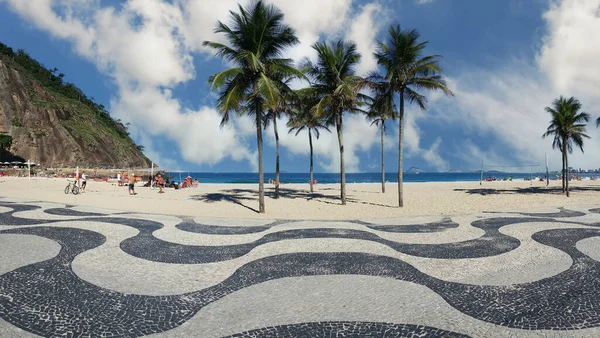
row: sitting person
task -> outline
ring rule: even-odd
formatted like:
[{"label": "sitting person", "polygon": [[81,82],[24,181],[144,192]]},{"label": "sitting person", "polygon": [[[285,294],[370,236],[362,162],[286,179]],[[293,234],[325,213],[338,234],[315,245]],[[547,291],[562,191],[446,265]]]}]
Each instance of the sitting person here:
[{"label": "sitting person", "polygon": [[182,183],[181,188],[184,188],[191,187],[191,177],[189,176],[187,176]]},{"label": "sitting person", "polygon": [[199,186],[199,182],[198,179],[194,179],[192,185],[192,187],[197,188]]}]

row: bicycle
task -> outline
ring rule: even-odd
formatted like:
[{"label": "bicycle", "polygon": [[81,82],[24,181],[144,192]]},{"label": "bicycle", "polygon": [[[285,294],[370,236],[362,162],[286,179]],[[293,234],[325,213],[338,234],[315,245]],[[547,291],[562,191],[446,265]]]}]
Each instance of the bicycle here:
[{"label": "bicycle", "polygon": [[68,184],[65,189],[65,194],[69,194],[70,192],[75,195],[79,194],[79,188],[75,182],[68,180],[69,183]]}]

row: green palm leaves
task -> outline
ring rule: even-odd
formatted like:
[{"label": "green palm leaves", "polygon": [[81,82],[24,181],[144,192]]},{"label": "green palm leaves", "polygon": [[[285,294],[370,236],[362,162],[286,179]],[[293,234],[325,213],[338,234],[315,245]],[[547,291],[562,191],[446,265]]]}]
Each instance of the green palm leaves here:
[{"label": "green palm leaves", "polygon": [[369,83],[374,93],[374,97],[371,103],[370,108],[366,115],[367,120],[371,121],[371,125],[375,124],[380,127],[381,139],[381,168],[382,172],[381,176],[382,188],[382,193],[385,193],[385,170],[384,141],[386,129],[386,122],[387,120],[396,118],[395,109],[396,106],[393,99],[394,95],[394,92],[392,88],[384,83]]},{"label": "green palm leaves", "polygon": [[308,90],[317,98],[316,103],[312,109],[312,113],[318,118],[324,118],[328,125],[334,125],[337,131],[340,155],[341,200],[342,205],[346,205],[345,177],[343,135],[343,113],[360,111],[359,106],[367,100],[366,96],[360,93],[360,89],[365,85],[365,80],[355,74],[355,68],[360,61],[361,56],[357,51],[355,43],[339,41],[330,46],[326,43],[316,43],[313,47],[317,53],[317,62],[305,60],[302,67],[313,85]]},{"label": "green palm leaves", "polygon": [[299,43],[294,31],[291,27],[283,23],[283,13],[273,5],[266,5],[260,0],[247,8],[238,5],[239,12],[230,11],[230,25],[219,22],[214,32],[224,34],[227,44],[205,41],[204,45],[214,50],[216,56],[221,57],[235,66],[208,78],[211,85],[219,91],[217,102],[217,108],[222,117],[222,125],[229,121],[231,113],[245,114],[255,117],[257,130],[259,185],[259,213],[265,213],[264,196],[264,180],[262,136],[262,132],[265,110],[269,107],[276,107],[282,92],[289,90],[283,79],[303,75],[294,68],[292,60],[281,57],[285,49]]},{"label": "green palm leaves", "polygon": [[314,193],[313,162],[313,145],[312,138],[313,132],[318,140],[320,136],[320,130],[330,131],[326,125],[324,119],[314,115],[312,110],[320,100],[318,96],[316,96],[310,88],[305,88],[307,89],[297,91],[294,102],[292,106],[293,108],[288,122],[289,132],[293,132],[297,135],[303,130],[307,130],[309,138],[310,160],[310,173],[309,180],[310,192]]},{"label": "green palm leaves", "polygon": [[378,40],[376,52],[374,54],[378,64],[384,71],[383,75],[373,74],[370,78],[380,89],[384,93],[389,94],[395,92],[399,94],[399,150],[398,173],[398,186],[399,206],[403,208],[403,186],[402,165],[404,134],[404,109],[405,101],[416,105],[422,109],[426,109],[427,98],[419,92],[423,90],[440,90],[449,95],[454,95],[447,87],[441,75],[442,69],[439,63],[440,55],[431,55],[423,56],[424,50],[428,43],[427,41],[419,41],[420,35],[416,30],[402,31],[399,26],[390,26],[388,33],[388,39],[384,42]]},{"label": "green palm leaves", "polygon": [[546,107],[545,111],[551,115],[551,120],[546,132],[541,136],[544,138],[549,137],[553,137],[553,142],[552,147],[560,150],[562,154],[563,192],[566,192],[567,198],[569,195],[569,177],[568,154],[573,152],[573,145],[578,146],[583,153],[583,139],[590,138],[586,133],[585,127],[590,118],[589,114],[581,111],[581,102],[573,97],[566,99],[562,97],[553,101],[552,107]]}]

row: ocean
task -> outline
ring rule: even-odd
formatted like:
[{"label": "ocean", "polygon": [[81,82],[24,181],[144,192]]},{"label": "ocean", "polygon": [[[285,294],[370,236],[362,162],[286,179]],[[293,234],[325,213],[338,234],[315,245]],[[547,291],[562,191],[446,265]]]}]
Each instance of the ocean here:
[{"label": "ocean", "polygon": [[[194,179],[198,179],[200,183],[220,183],[243,184],[254,184],[258,182],[258,173],[219,173],[197,172],[170,172],[171,180],[179,182],[188,175],[192,176]],[[445,182],[468,181],[480,181],[480,173],[424,173],[418,174],[404,174],[404,182]],[[381,183],[381,173],[372,172],[370,173],[346,173],[346,183]],[[509,173],[484,173],[484,178],[491,177],[501,180],[505,178],[511,177],[515,180],[520,180],[539,177],[545,177],[545,173]],[[289,173],[285,172],[280,174],[280,181],[287,183],[308,183],[309,177],[309,173]],[[315,173],[314,178],[320,183],[340,183],[340,173]],[[397,182],[397,173],[386,173],[386,182]],[[276,177],[274,173],[265,173],[265,182]],[[589,177],[595,174],[579,174],[583,177]],[[554,178],[556,174],[551,173],[549,177]]]}]

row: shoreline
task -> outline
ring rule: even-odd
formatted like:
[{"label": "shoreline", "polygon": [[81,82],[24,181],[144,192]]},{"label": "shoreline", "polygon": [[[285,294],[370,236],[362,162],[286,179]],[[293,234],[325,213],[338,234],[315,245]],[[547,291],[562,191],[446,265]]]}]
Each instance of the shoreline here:
[{"label": "shoreline", "polygon": [[570,199],[560,193],[561,181],[550,181],[550,188],[545,188],[545,182],[535,181],[504,181],[484,182],[482,186],[477,182],[408,182],[404,184],[405,207],[397,208],[397,183],[386,183],[386,194],[381,193],[381,183],[347,183],[348,206],[341,206],[339,196],[339,184],[316,184],[314,194],[310,194],[308,183],[291,183],[280,186],[281,198],[273,199],[274,186],[267,184],[265,188],[266,214],[258,214],[258,184],[241,184],[201,183],[198,188],[178,189],[166,189],[164,194],[158,194],[158,189],[146,188],[136,185],[137,196],[128,196],[127,187],[88,180],[88,191],[80,195],[64,194],[67,179],[49,178],[32,178],[30,182],[27,177],[0,177],[0,197],[13,198],[32,201],[42,201],[67,205],[95,207],[105,209],[138,213],[196,217],[283,220],[348,220],[432,216],[453,216],[480,213],[486,211],[498,212],[531,209],[549,209],[561,207],[589,205],[600,206],[600,180],[570,181],[572,191]]}]

